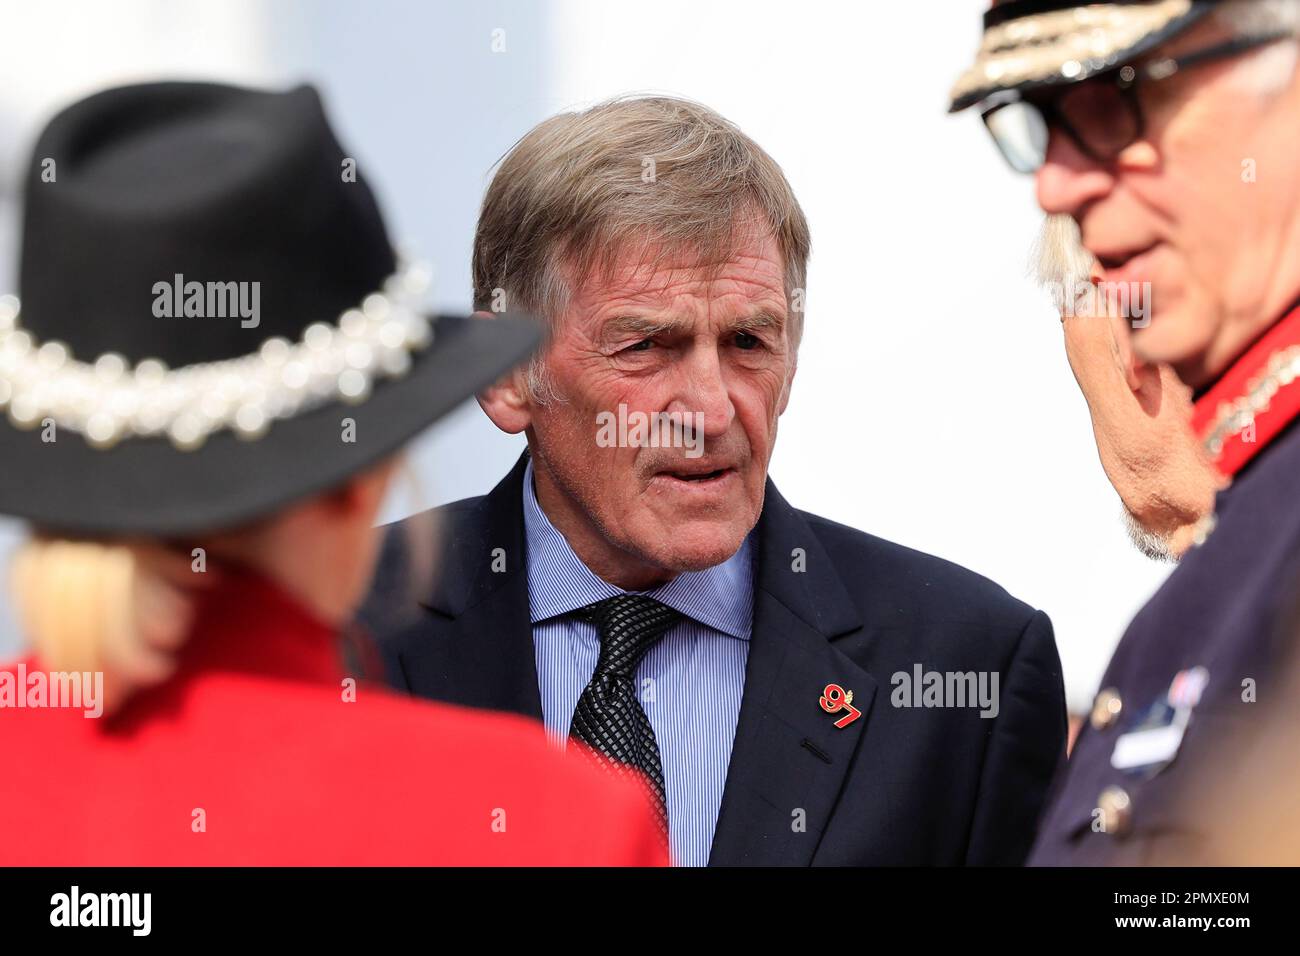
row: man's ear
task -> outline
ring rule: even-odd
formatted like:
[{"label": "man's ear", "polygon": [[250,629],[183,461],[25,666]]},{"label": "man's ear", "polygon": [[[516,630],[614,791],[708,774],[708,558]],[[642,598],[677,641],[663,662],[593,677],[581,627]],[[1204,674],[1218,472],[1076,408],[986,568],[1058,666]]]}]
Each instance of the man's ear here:
[{"label": "man's ear", "polygon": [[[509,434],[522,433],[531,423],[532,405],[525,387],[524,372],[515,370],[476,396],[480,406],[497,427]],[[492,313],[481,311],[474,313],[473,318],[480,320],[490,320],[494,317]]]}]

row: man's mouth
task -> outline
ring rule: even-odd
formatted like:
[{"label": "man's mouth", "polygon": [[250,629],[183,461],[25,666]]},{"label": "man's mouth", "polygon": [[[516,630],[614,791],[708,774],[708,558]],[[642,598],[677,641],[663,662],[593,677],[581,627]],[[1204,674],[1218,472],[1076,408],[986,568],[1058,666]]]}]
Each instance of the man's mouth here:
[{"label": "man's mouth", "polygon": [[695,483],[701,483],[719,480],[736,471],[733,467],[722,467],[708,470],[696,469],[670,469],[659,472],[656,477],[667,477],[679,481]]},{"label": "man's mouth", "polygon": [[736,466],[713,462],[680,462],[655,473],[650,485],[661,493],[676,496],[686,496],[686,500],[717,503],[719,499],[731,496],[734,492],[734,485],[739,479],[739,472]]},{"label": "man's mouth", "polygon": [[1109,282],[1140,281],[1139,274],[1141,268],[1148,260],[1148,256],[1159,246],[1157,241],[1144,246],[1117,250],[1093,251],[1093,254],[1104,271],[1104,280]]}]

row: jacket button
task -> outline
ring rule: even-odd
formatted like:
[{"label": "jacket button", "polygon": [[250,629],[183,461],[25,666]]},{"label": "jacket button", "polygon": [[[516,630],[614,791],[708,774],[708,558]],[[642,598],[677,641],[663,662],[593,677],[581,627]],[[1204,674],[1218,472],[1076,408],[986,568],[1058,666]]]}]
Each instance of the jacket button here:
[{"label": "jacket button", "polygon": [[1097,802],[1103,832],[1118,836],[1122,836],[1128,832],[1131,824],[1132,808],[1131,799],[1125,790],[1118,786],[1108,786],[1099,796]]},{"label": "jacket button", "polygon": [[1095,699],[1090,718],[1092,728],[1097,731],[1101,731],[1113,724],[1120,714],[1123,707],[1122,700],[1117,689],[1113,688],[1106,688],[1099,692]]}]

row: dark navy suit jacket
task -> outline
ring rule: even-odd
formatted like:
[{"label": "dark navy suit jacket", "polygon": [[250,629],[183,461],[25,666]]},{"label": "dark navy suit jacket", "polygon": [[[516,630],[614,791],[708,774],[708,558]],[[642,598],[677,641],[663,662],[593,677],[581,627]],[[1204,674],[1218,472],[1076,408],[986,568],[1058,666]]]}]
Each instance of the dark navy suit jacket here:
[{"label": "dark navy suit jacket", "polygon": [[[769,481],[757,534],[754,620],[740,715],[709,864],[714,865],[1020,864],[1027,855],[1052,773],[1065,746],[1065,709],[1061,669],[1049,619],[985,578],[943,560],[913,551],[790,507]],[[522,501],[523,459],[490,494],[434,509],[442,543],[435,583],[411,581],[406,545],[413,518],[390,528],[377,578],[362,619],[384,646],[393,684],[421,697],[542,718],[527,589]],[[980,718],[979,707],[905,707],[893,705],[895,672],[914,674],[917,664],[926,672],[997,672],[1001,697],[996,718]],[[824,687],[832,681],[851,691],[864,716],[840,730],[818,703]],[[803,549],[804,570],[794,570],[796,549]]]}]

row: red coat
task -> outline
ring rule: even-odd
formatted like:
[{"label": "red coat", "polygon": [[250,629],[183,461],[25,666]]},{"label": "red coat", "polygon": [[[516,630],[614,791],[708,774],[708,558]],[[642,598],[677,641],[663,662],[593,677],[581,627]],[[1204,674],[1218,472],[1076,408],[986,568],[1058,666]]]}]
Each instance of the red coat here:
[{"label": "red coat", "polygon": [[[81,710],[0,706],[0,822],[0,865],[653,865],[667,862],[651,814],[638,789],[547,745],[541,725],[522,718],[419,702],[361,683],[354,702],[345,702],[337,637],[279,590],[263,580],[237,575],[205,597],[176,676],[159,688],[139,694],[112,718],[87,719]],[[29,676],[42,665],[24,661]]]}]

